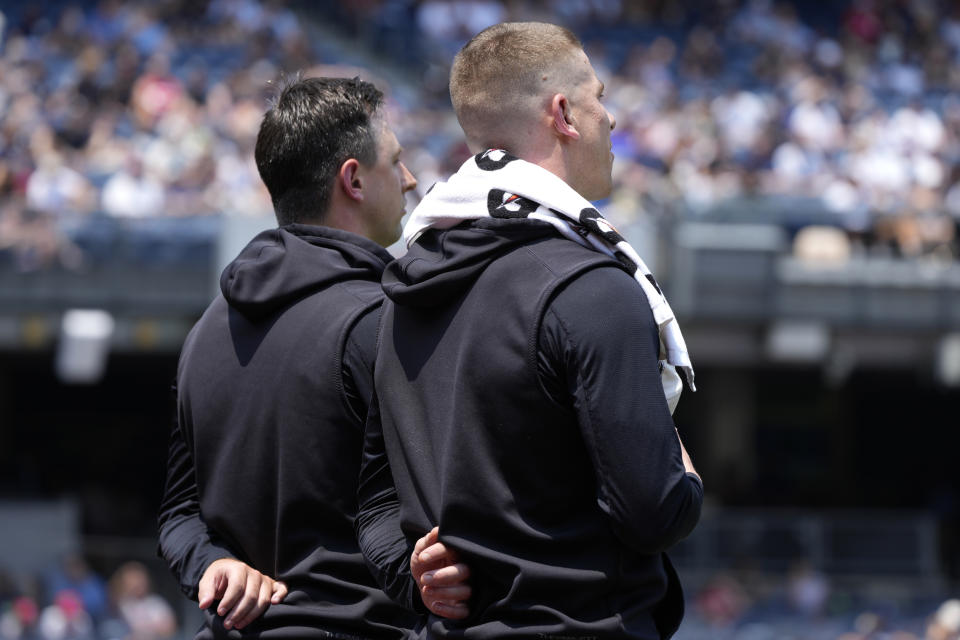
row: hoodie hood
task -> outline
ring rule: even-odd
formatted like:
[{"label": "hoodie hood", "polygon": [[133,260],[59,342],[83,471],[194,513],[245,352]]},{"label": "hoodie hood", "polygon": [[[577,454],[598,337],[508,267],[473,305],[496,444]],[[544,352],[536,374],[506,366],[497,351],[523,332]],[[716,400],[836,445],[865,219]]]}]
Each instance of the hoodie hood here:
[{"label": "hoodie hood", "polygon": [[257,235],[223,271],[220,280],[222,294],[230,305],[251,320],[257,320],[273,313],[302,297],[343,281],[358,280],[379,281],[386,266],[392,259],[391,255],[371,240],[352,233],[327,227],[298,224],[291,224],[275,229],[266,230]]},{"label": "hoodie hood", "polygon": [[549,223],[533,219],[512,219],[478,218],[447,229],[429,229],[422,233],[405,256],[388,265],[383,277],[383,288],[386,295],[400,306],[427,307],[444,305],[464,292],[491,262],[518,246],[539,238],[555,237],[557,233]]}]

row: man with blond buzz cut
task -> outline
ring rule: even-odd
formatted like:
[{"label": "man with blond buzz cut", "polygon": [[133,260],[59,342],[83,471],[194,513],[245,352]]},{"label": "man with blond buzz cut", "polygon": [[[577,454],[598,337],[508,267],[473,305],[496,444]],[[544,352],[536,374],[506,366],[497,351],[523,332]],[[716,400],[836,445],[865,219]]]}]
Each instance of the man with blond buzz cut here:
[{"label": "man with blond buzz cut", "polygon": [[431,617],[426,628],[429,637],[506,638],[667,638],[675,632],[683,615],[682,590],[665,550],[691,532],[699,517],[704,489],[670,417],[682,386],[679,370],[693,388],[693,369],[675,316],[644,261],[590,202],[610,195],[612,160],[610,133],[617,123],[601,102],[604,89],[575,35],[560,26],[538,23],[503,23],[479,32],[456,56],[450,78],[451,99],[474,155],[446,182],[435,184],[412,214],[403,233],[410,251],[384,271],[384,303],[360,490],[359,538],[377,527],[397,488],[402,528],[409,542],[438,524],[440,538],[472,571],[471,616],[460,622]]}]

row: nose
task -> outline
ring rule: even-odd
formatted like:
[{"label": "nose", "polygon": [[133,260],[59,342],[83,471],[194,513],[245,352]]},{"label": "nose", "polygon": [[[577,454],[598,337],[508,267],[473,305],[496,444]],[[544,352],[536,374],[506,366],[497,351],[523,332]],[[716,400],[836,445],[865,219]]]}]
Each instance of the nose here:
[{"label": "nose", "polygon": [[610,123],[610,130],[614,129],[616,125],[616,119],[614,115],[608,110],[605,109]]},{"label": "nose", "polygon": [[402,191],[405,193],[413,189],[417,186],[417,180],[401,161],[400,165],[402,170]]}]

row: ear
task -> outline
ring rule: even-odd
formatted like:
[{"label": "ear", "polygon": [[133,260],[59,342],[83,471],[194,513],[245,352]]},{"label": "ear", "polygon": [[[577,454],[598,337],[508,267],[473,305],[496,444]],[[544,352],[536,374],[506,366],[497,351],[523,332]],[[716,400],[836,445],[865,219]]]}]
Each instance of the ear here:
[{"label": "ear", "polygon": [[565,137],[574,140],[578,140],[580,135],[574,124],[569,102],[564,95],[558,93],[553,96],[551,103],[551,112],[554,128],[561,137]]},{"label": "ear", "polygon": [[339,187],[349,199],[357,201],[362,201],[364,196],[363,191],[363,185],[360,173],[360,164],[358,160],[354,158],[350,158],[343,163],[340,168],[337,177],[337,183]]}]

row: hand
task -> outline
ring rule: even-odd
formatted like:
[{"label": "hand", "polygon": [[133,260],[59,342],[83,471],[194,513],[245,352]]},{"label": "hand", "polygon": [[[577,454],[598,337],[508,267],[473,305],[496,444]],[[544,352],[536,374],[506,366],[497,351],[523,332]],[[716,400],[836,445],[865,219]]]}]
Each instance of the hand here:
[{"label": "hand", "polygon": [[410,562],[411,572],[419,587],[422,600],[427,609],[436,615],[452,619],[462,619],[470,615],[467,602],[471,595],[471,588],[467,582],[471,570],[464,564],[459,562],[456,553],[439,541],[438,527],[434,527],[429,533],[417,541]]},{"label": "hand", "polygon": [[207,609],[218,599],[217,615],[224,617],[224,627],[241,629],[257,618],[272,604],[279,604],[287,594],[287,586],[282,582],[276,581],[238,560],[230,558],[225,558],[214,561],[206,570],[200,581],[198,589],[199,608]]}]

